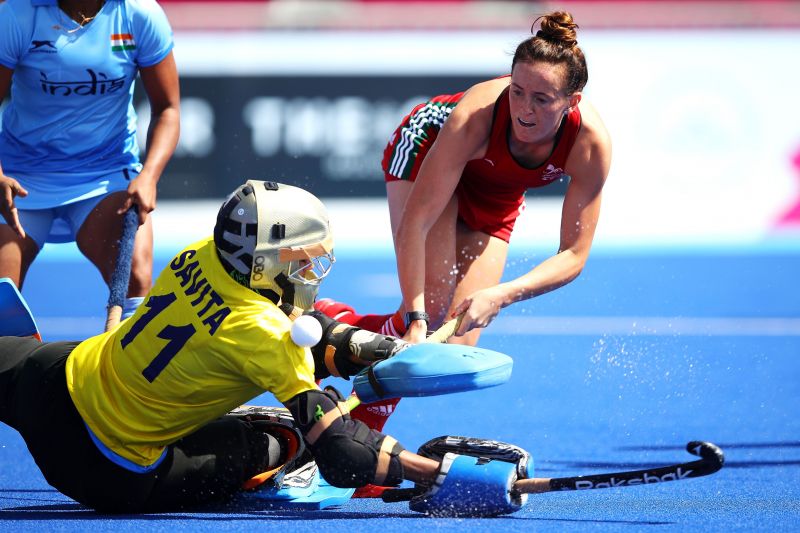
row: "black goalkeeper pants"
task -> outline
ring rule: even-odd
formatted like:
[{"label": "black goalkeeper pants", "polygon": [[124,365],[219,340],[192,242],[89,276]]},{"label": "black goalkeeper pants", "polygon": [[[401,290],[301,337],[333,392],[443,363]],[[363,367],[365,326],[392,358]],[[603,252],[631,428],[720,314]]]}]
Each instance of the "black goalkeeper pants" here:
[{"label": "black goalkeeper pants", "polygon": [[222,417],[168,447],[166,456],[157,468],[147,473],[135,473],[117,465],[105,457],[95,445],[67,390],[65,368],[67,357],[77,343],[58,342],[42,344],[35,340],[13,337],[0,337],[0,415],[3,421],[19,431],[40,470],[49,484],[74,500],[103,512],[123,513],[180,510],[227,499],[238,492],[245,480],[274,466],[280,455],[278,442],[268,434],[254,430],[250,423],[231,416]]}]

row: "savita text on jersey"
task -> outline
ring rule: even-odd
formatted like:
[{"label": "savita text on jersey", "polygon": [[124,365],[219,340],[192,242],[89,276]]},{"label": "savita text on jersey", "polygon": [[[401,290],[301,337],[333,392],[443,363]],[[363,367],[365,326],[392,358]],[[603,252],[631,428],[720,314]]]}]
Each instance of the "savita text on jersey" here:
[{"label": "savita text on jersey", "polygon": [[208,326],[210,336],[214,334],[223,321],[231,312],[230,308],[226,306],[224,301],[212,288],[209,282],[204,276],[198,260],[190,261],[196,254],[196,250],[189,249],[174,258],[170,266],[188,298],[197,295],[190,303],[204,325]]}]

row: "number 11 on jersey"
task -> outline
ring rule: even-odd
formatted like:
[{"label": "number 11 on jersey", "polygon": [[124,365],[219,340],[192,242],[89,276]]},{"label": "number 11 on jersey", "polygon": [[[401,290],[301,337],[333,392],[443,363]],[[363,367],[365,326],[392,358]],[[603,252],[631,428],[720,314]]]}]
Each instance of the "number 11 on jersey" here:
[{"label": "number 11 on jersey", "polygon": [[[196,331],[195,327],[191,324],[179,325],[181,326],[169,325],[165,326],[156,336],[168,342],[141,373],[151,384],[181,349]],[[155,317],[175,301],[176,297],[174,293],[150,296],[145,304],[148,309],[133,325],[126,335],[121,340],[121,345],[124,350],[147,326]]]}]

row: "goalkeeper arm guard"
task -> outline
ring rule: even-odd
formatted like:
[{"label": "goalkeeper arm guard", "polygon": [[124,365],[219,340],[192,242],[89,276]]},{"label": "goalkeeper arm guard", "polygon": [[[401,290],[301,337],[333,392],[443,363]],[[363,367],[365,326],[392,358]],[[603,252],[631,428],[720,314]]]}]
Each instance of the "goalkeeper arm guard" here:
[{"label": "goalkeeper arm guard", "polygon": [[409,346],[405,341],[392,337],[371,332],[358,327],[346,324],[335,320],[318,311],[306,313],[319,321],[323,329],[323,334],[319,343],[311,348],[315,363],[315,378],[322,379],[330,376],[341,377],[347,379],[372,363],[389,358]]}]

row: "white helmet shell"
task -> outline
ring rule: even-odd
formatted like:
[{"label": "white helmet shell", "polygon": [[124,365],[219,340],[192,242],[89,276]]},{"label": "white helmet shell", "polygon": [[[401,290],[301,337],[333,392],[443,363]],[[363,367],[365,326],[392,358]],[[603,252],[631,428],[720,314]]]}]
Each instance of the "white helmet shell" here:
[{"label": "white helmet shell", "polygon": [[328,273],[333,262],[333,241],[327,211],[321,201],[311,193],[298,187],[272,182],[250,180],[230,194],[219,211],[214,237],[220,258],[233,269],[232,276],[250,288],[270,290],[280,296],[283,301],[305,309],[311,308],[321,280]]}]

